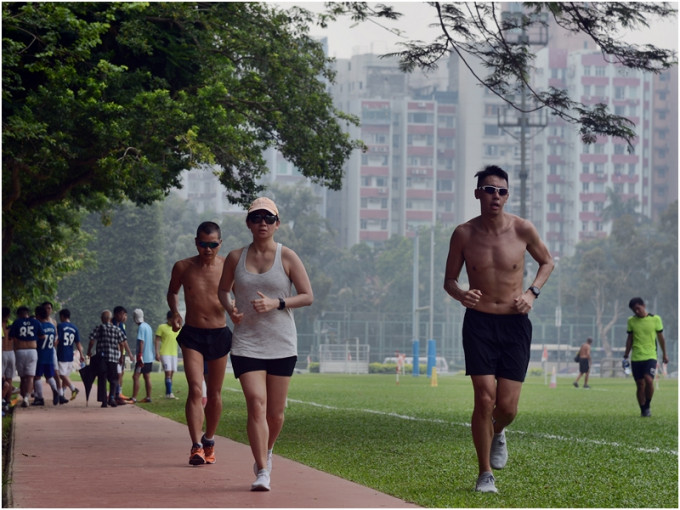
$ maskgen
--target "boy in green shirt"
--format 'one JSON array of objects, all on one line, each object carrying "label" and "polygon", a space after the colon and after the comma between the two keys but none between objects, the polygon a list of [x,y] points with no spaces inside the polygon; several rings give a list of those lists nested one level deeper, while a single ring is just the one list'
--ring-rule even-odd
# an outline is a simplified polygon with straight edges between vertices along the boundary
[{"label": "boy in green shirt", "polygon": [[663,363],[668,363],[665,340],[663,333],[663,326],[661,317],[647,312],[644,302],[641,297],[633,297],[629,303],[629,308],[636,314],[628,318],[627,327],[627,337],[624,358],[625,364],[632,349],[631,366],[637,389],[637,399],[640,406],[642,417],[651,417],[650,405],[654,391],[654,379],[657,367],[657,338],[663,354]]}]

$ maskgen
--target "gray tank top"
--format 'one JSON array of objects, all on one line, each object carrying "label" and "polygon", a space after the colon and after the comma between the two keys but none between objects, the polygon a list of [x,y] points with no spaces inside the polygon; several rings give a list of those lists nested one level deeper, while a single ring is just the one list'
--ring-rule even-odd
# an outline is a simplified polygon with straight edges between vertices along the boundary
[{"label": "gray tank top", "polygon": [[286,299],[291,296],[292,283],[283,267],[281,256],[282,245],[277,243],[275,259],[271,268],[263,274],[247,272],[245,263],[249,246],[244,247],[235,270],[233,290],[238,311],[244,314],[240,323],[234,326],[231,351],[234,355],[265,359],[283,358],[297,355],[297,332],[292,309],[286,308],[282,310],[275,309],[265,313],[256,313],[250,302],[259,298],[258,290],[269,297]]}]

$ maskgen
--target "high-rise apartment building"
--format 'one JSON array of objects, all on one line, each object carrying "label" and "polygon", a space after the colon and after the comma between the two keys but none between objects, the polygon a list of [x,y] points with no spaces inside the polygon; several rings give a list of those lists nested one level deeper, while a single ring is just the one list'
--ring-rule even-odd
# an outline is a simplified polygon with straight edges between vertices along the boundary
[{"label": "high-rise apartment building", "polygon": [[[336,61],[336,83],[329,88],[337,107],[360,118],[360,126],[350,128],[350,136],[363,140],[369,149],[363,153],[356,151],[347,162],[343,189],[337,192],[315,187],[322,198],[322,212],[338,230],[338,246],[349,247],[362,241],[377,246],[396,234],[412,237],[419,227],[440,223],[453,226],[479,214],[474,195],[474,173],[489,164],[497,164],[509,172],[511,196],[506,210],[518,215],[524,202],[526,217],[533,221],[554,256],[571,255],[579,241],[606,236],[610,227],[602,213],[609,204],[608,189],[623,201],[636,200],[638,212],[655,220],[678,196],[677,68],[656,76],[608,62],[589,40],[582,36],[568,37],[552,26],[547,46],[538,51],[532,83],[540,90],[551,86],[568,90],[572,97],[586,105],[607,104],[610,111],[633,120],[637,134],[630,153],[624,140],[601,136],[591,145],[581,143],[577,126],[550,115],[529,119],[532,126],[521,136],[516,111],[479,84],[466,67],[472,66],[479,76],[486,72],[477,62],[462,63],[456,54],[441,63],[435,74],[402,74],[395,59],[385,59],[370,53]],[[219,211],[233,209],[219,196],[221,187],[210,173],[191,172],[185,184],[190,199],[205,200],[210,194]],[[270,169],[267,181],[298,185],[306,181],[295,168],[272,149],[264,155]],[[526,174],[526,195],[521,197],[520,171]]]}]

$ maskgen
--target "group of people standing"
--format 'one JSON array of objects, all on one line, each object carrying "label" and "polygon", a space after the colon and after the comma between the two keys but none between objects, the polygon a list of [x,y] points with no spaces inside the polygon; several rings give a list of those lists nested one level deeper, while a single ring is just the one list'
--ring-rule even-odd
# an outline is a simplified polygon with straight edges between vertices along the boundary
[{"label": "group of people standing", "polygon": [[[42,380],[44,379],[52,390],[52,401],[54,405],[65,404],[77,397],[79,391],[69,377],[73,370],[74,350],[82,354],[78,329],[70,321],[71,315],[69,309],[63,309],[58,313],[59,323],[52,317],[53,304],[49,302],[44,302],[32,311],[27,306],[20,306],[16,311],[16,319],[10,324],[10,309],[3,306],[2,317],[3,350],[2,355],[3,387],[3,413],[7,412],[10,406],[20,403],[21,407],[28,407],[30,397],[34,396],[31,406],[45,406]],[[20,378],[19,388],[15,388],[13,381],[15,374]],[[70,399],[65,398],[64,389],[70,389]]]},{"label": "group of people standing", "polygon": [[[140,379],[143,378],[146,396],[138,402],[145,403],[152,403],[152,385],[150,376],[154,361],[159,361],[165,374],[165,398],[176,398],[172,390],[172,379],[178,365],[178,345],[176,340],[177,334],[170,326],[169,311],[167,322],[158,326],[155,336],[151,327],[144,319],[144,312],[139,307],[133,311],[133,319],[137,327],[135,355],[128,343],[126,331],[127,311],[123,306],[116,306],[113,311],[105,310],[100,315],[101,323],[90,334],[87,355],[90,359],[90,365],[98,378],[98,401],[102,402],[101,407],[116,407],[120,405],[136,403],[141,387]],[[125,396],[122,391],[126,354],[134,368],[132,378],[133,384],[132,397]],[[110,383],[107,395],[106,382]]]},{"label": "group of people standing", "polygon": [[[150,326],[144,321],[142,309],[135,309],[133,316],[138,328],[136,345],[137,352],[133,375],[133,394],[130,398],[122,394],[122,388],[126,354],[134,362],[135,358],[128,344],[126,331],[127,311],[122,305],[115,307],[113,313],[105,309],[100,316],[101,324],[94,328],[90,335],[86,355],[83,350],[79,329],[71,320],[71,311],[63,308],[58,314],[60,323],[51,318],[52,303],[46,302],[35,308],[33,315],[27,306],[20,306],[16,312],[16,319],[9,325],[10,309],[3,307],[3,411],[20,402],[21,407],[45,406],[42,381],[43,377],[52,390],[54,405],[65,404],[76,398],[79,392],[69,377],[72,372],[89,364],[94,377],[98,378],[98,399],[104,407],[114,407],[128,403],[135,403],[140,387],[139,378],[144,376],[146,397],[142,402],[151,402],[151,386],[150,373],[154,359],[162,363],[166,377],[166,397],[175,398],[172,392],[172,377],[177,368],[178,347],[176,336],[168,322],[157,329],[155,339]],[[20,386],[16,390],[13,384],[13,378],[16,373],[20,378]],[[70,399],[64,396],[65,389],[70,389]],[[107,381],[110,387],[108,394],[106,388]],[[31,395],[34,401],[29,404]]]}]

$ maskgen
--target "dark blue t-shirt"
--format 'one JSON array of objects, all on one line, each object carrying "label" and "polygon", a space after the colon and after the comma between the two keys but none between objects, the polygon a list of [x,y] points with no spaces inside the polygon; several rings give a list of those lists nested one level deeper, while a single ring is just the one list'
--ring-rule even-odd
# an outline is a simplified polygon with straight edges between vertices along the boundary
[{"label": "dark blue t-shirt", "polygon": [[45,338],[38,340],[37,346],[38,354],[38,364],[54,364],[54,346],[57,335],[56,329],[52,323],[48,322],[43,322],[41,325]]},{"label": "dark blue t-shirt", "polygon": [[44,334],[41,323],[36,319],[32,317],[26,318],[18,318],[13,323],[10,330],[10,338],[16,338],[23,341],[38,341],[40,336],[41,338]]},{"label": "dark blue t-shirt", "polygon": [[70,322],[61,322],[57,327],[59,342],[57,346],[57,355],[58,361],[65,362],[69,362],[73,361],[74,356],[74,347],[76,343],[80,344],[80,337],[78,328]]}]

